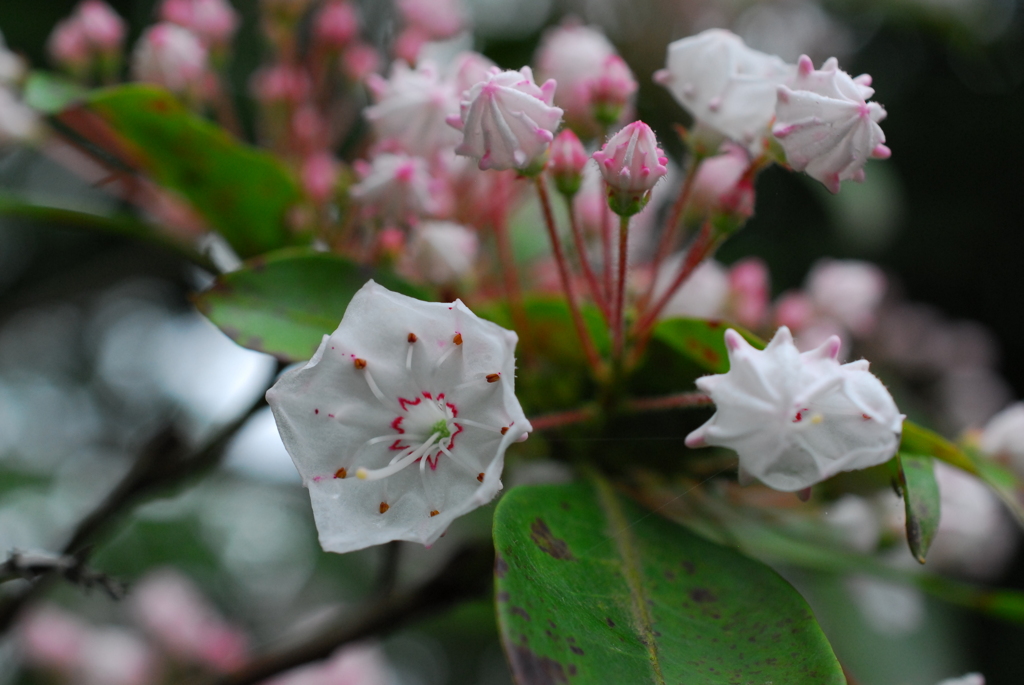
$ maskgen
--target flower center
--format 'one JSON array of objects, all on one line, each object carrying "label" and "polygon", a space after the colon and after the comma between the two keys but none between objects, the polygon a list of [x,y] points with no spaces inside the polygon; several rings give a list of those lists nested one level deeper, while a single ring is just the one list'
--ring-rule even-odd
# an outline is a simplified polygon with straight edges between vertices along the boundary
[{"label": "flower center", "polygon": [[[388,477],[414,463],[421,461],[421,472],[428,464],[432,470],[437,468],[439,458],[443,453],[452,456],[450,451],[454,444],[456,435],[462,431],[462,426],[455,422],[458,411],[453,403],[447,401],[443,393],[435,395],[425,392],[413,399],[399,398],[400,412],[390,424],[397,434],[386,439],[395,438],[388,449],[397,454],[385,468],[371,470],[360,468],[356,475],[363,480],[375,480]],[[380,439],[375,438],[367,442],[367,446]]]}]

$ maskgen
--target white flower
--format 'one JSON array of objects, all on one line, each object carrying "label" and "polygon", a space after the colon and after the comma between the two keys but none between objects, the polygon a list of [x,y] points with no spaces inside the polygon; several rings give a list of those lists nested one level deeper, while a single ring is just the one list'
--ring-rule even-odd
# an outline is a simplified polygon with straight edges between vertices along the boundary
[{"label": "white flower", "polygon": [[699,34],[675,41],[668,46],[667,68],[655,73],[655,81],[669,89],[675,98],[696,120],[745,145],[756,149],[766,135],[775,112],[778,86],[788,81],[794,75],[795,67],[776,57],[749,48],[740,37],[724,29],[709,29]]},{"label": "white flower", "polygon": [[148,29],[140,38],[135,47],[132,57],[132,72],[136,80],[158,84],[175,93],[199,96],[203,87],[203,81],[207,73],[208,52],[197,36],[183,27],[169,23],[160,23]]},{"label": "white flower", "polygon": [[435,184],[432,179],[425,159],[401,154],[382,153],[375,156],[370,163],[357,163],[356,168],[362,180],[350,189],[351,196],[363,204],[371,205],[385,218],[405,219],[410,215],[419,216],[433,213],[438,207],[434,196]]},{"label": "white flower", "polygon": [[958,678],[953,678],[944,680],[936,685],[985,685],[985,679],[983,675],[976,673],[971,673]]},{"label": "white flower", "polygon": [[1024,402],[1016,402],[998,413],[987,423],[980,437],[980,448],[988,454],[1008,459],[1014,470],[1019,474],[1024,473]]},{"label": "white flower", "polygon": [[884,272],[874,264],[857,260],[840,260],[824,259],[815,264],[807,277],[806,290],[811,300],[820,313],[834,319],[856,336],[865,336],[873,330],[878,308],[887,290],[888,283]]},{"label": "white flower", "polygon": [[2,34],[0,34],[0,87],[12,85],[21,79],[26,73],[26,65],[24,60],[18,55],[7,48]]},{"label": "white flower", "polygon": [[336,332],[325,338],[313,358],[301,368],[286,373],[266,394],[283,440],[310,493],[321,544],[328,551],[347,552],[395,540],[408,540],[430,545],[440,537],[455,518],[489,502],[500,489],[504,452],[511,443],[525,438],[531,428],[514,394],[516,334],[479,318],[461,303],[427,303],[396,294],[370,280],[353,298]]},{"label": "white flower", "polygon": [[456,223],[441,221],[429,221],[418,224],[412,231],[412,238],[407,249],[405,269],[417,275],[425,281],[436,284],[446,284],[456,282],[471,273],[477,254],[479,245],[476,232]]},{"label": "white flower", "polygon": [[[662,311],[660,318],[685,317],[707,319],[716,319],[724,316],[728,303],[730,288],[728,272],[722,264],[712,259],[707,259],[694,269],[690,276],[671,298]],[[665,260],[655,277],[654,301],[658,301],[675,278],[686,253],[678,253]]]},{"label": "white flower", "polygon": [[799,491],[843,471],[861,469],[883,463],[894,455],[899,445],[903,418],[884,385],[868,371],[868,363],[863,360],[841,365],[835,359],[842,342],[835,336],[816,349],[802,354],[797,350],[789,330],[782,326],[764,351],[756,350],[736,332],[730,329],[724,334],[730,362],[730,372],[698,379],[697,388],[710,395],[716,405],[716,415],[686,438],[687,446],[717,445],[737,451],[741,468],[776,490]]},{"label": "white flower", "polygon": [[368,77],[367,84],[376,100],[376,104],[365,109],[364,114],[380,139],[398,141],[407,152],[418,155],[428,155],[442,148],[454,146],[459,140],[459,135],[446,124],[446,118],[458,111],[458,98],[452,83],[442,79],[437,67],[431,62],[420,63],[414,71],[401,61],[395,61],[387,81],[376,74]]},{"label": "white flower", "polygon": [[885,118],[886,112],[880,104],[866,101],[873,95],[870,75],[854,77],[839,69],[835,57],[826,61],[821,70],[814,70],[812,61],[805,55],[800,58],[795,78],[790,85],[779,85],[774,135],[782,145],[789,165],[798,171],[803,171],[823,184],[833,193],[838,192],[841,180],[863,180],[863,168],[869,157],[884,159],[892,154],[884,144],[885,136],[878,123]]},{"label": "white flower", "polygon": [[549,80],[539,87],[534,81],[531,68],[525,67],[518,71],[492,69],[487,79],[475,85],[463,94],[459,114],[448,119],[450,125],[463,131],[463,141],[456,149],[455,153],[479,159],[479,169],[516,169],[525,170],[545,154],[562,119],[563,110],[552,105],[556,82]]},{"label": "white flower", "polygon": [[22,102],[8,89],[0,84],[0,149],[9,143],[26,142],[38,138],[42,131],[37,113]]}]

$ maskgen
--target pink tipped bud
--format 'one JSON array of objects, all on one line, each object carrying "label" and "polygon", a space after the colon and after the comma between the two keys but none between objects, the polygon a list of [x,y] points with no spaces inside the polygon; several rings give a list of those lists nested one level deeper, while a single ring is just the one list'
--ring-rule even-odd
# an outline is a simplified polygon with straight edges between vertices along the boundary
[{"label": "pink tipped bud", "polygon": [[459,0],[398,0],[396,5],[407,27],[414,27],[422,33],[426,40],[445,40],[453,37],[463,30],[465,23],[465,17]]},{"label": "pink tipped bud", "polygon": [[411,26],[400,32],[396,37],[393,46],[394,53],[397,58],[411,64],[417,64],[419,60],[419,54],[424,44],[428,42],[428,36],[421,30],[417,27]]},{"label": "pink tipped bud", "polygon": [[265,105],[283,103],[297,105],[306,99],[311,89],[310,79],[306,71],[298,67],[282,64],[272,66],[262,69],[255,74],[252,83],[252,89],[254,96],[260,103]]},{"label": "pink tipped bud", "polygon": [[192,26],[194,14],[193,9],[193,0],[164,0],[159,7],[159,16],[161,20],[179,25],[188,28]]},{"label": "pink tipped bud", "polygon": [[358,42],[348,46],[342,56],[342,69],[344,73],[351,81],[360,82],[364,80],[370,75],[377,71],[380,64],[380,55],[374,47],[366,43]]},{"label": "pink tipped bud", "polygon": [[77,18],[88,41],[94,48],[103,53],[117,53],[122,47],[126,31],[125,22],[110,6],[101,0],[84,0],[78,7],[76,11]]},{"label": "pink tipped bud", "polygon": [[695,178],[692,198],[690,208],[703,213],[724,213],[747,219],[754,214],[755,196],[752,180],[746,176],[750,166],[750,160],[746,151],[738,145],[727,145],[724,153],[707,159],[700,164]]},{"label": "pink tipped bud", "polygon": [[764,321],[768,306],[770,279],[768,268],[764,261],[756,257],[748,257],[734,264],[729,271],[728,277],[730,289],[731,306],[735,320],[741,325],[748,328],[759,328]]},{"label": "pink tipped bud", "polygon": [[555,137],[551,145],[548,168],[559,192],[567,196],[572,196],[578,191],[582,182],[583,170],[588,160],[586,152],[580,140],[571,129],[565,129]]},{"label": "pink tipped bud", "polygon": [[609,139],[603,148],[593,154],[608,187],[610,208],[621,216],[630,216],[641,211],[649,199],[651,190],[658,181],[667,174],[667,158],[658,146],[653,130],[642,121],[636,121],[626,126]]},{"label": "pink tipped bud", "polygon": [[301,172],[301,177],[304,189],[313,201],[319,204],[330,198],[334,190],[338,175],[336,162],[330,154],[325,152],[320,152],[308,157],[303,164]]},{"label": "pink tipped bud", "polygon": [[777,302],[775,308],[775,325],[784,326],[800,332],[811,323],[815,316],[814,306],[810,298],[801,291],[791,291],[782,295]]},{"label": "pink tipped bud", "polygon": [[139,39],[132,56],[132,72],[136,80],[158,84],[176,93],[196,97],[200,97],[207,71],[208,51],[193,33],[175,24],[162,23],[149,28]]},{"label": "pink tipped bud", "polygon": [[380,231],[377,238],[377,246],[376,250],[379,258],[389,262],[394,262],[401,256],[405,248],[405,233],[400,229],[393,226],[389,226]]},{"label": "pink tipped bud", "polygon": [[357,12],[353,5],[342,0],[335,0],[324,5],[323,9],[317,14],[313,27],[315,39],[321,44],[331,49],[339,50],[346,46],[357,34],[359,30],[359,20]]},{"label": "pink tipped bud", "polygon": [[625,61],[616,53],[606,58],[599,73],[590,84],[590,98],[594,119],[603,126],[612,126],[618,122],[629,105],[638,88],[638,84]]},{"label": "pink tipped bud", "polygon": [[59,22],[55,27],[49,37],[47,44],[47,49],[52,60],[61,67],[73,73],[80,73],[87,69],[91,60],[91,54],[88,40],[79,21],[73,17]]}]

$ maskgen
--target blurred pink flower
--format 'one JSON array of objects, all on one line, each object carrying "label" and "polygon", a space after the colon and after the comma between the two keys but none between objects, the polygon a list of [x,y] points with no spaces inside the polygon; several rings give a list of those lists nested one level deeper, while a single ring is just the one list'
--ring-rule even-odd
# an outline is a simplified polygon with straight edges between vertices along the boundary
[{"label": "blurred pink flower", "polygon": [[397,0],[396,6],[405,24],[418,30],[423,34],[426,40],[443,40],[453,37],[463,30],[466,24],[465,16],[459,0]]},{"label": "blurred pink flower", "polygon": [[109,5],[101,0],[84,0],[77,7],[74,15],[89,43],[98,51],[105,54],[116,53],[121,50],[127,29],[125,22]]},{"label": "blurred pink flower", "polygon": [[745,177],[750,167],[750,157],[745,149],[736,144],[726,144],[720,154],[706,159],[698,166],[689,208],[702,214],[723,213],[748,218],[753,215],[755,203],[755,192],[752,179]]},{"label": "blurred pink flower", "polygon": [[327,661],[299,668],[264,682],[260,685],[389,685],[392,681],[392,677],[383,654],[377,647],[365,644],[356,644],[339,648]]},{"label": "blurred pink flower", "polygon": [[476,232],[458,224],[444,221],[425,221],[413,227],[403,266],[402,271],[429,283],[441,285],[454,283],[472,274],[479,247],[479,243]]},{"label": "blurred pink flower", "polygon": [[367,79],[367,84],[377,103],[365,109],[363,114],[373,127],[379,139],[390,139],[399,141],[405,150],[413,154],[426,156],[446,147],[455,146],[459,135],[446,124],[446,118],[458,111],[458,100],[452,84],[442,79],[437,67],[431,63],[424,63],[413,69],[397,60],[392,66],[388,79],[372,74]]},{"label": "blurred pink flower", "polygon": [[554,139],[551,146],[548,170],[560,192],[566,195],[573,195],[578,191],[582,183],[583,171],[589,159],[581,142],[573,131],[567,128],[558,134]]},{"label": "blurred pink flower", "polygon": [[823,259],[814,265],[806,280],[805,290],[818,312],[834,319],[854,335],[860,337],[868,335],[874,328],[878,309],[888,288],[888,281],[881,269],[872,263],[856,260],[841,260]]},{"label": "blurred pink flower", "polygon": [[207,49],[192,32],[178,25],[164,22],[151,27],[144,32],[136,44],[132,57],[132,72],[136,80],[160,85],[175,93],[201,99],[208,63]]},{"label": "blurred pink flower", "polygon": [[420,216],[432,214],[437,207],[433,189],[437,186],[430,173],[426,161],[421,158],[401,154],[379,153],[369,162],[357,161],[355,167],[361,179],[350,191],[352,197],[362,204],[373,208],[375,213],[388,219],[407,220],[410,216]]},{"label": "blurred pink flower", "polygon": [[380,61],[380,54],[372,45],[359,41],[355,41],[348,45],[342,54],[341,65],[342,71],[347,78],[354,82],[362,82],[378,69]]},{"label": "blurred pink flower", "polygon": [[301,178],[304,190],[315,203],[322,203],[331,197],[334,191],[338,175],[338,165],[333,156],[327,152],[319,152],[311,155],[304,160],[301,170]]},{"label": "blurred pink flower", "polygon": [[24,657],[28,662],[36,666],[68,674],[74,671],[78,664],[88,628],[74,616],[52,606],[40,605],[28,612],[18,625],[18,641]]},{"label": "blurred pink flower", "polygon": [[316,40],[322,45],[334,50],[340,50],[359,34],[359,17],[356,8],[346,0],[331,0],[322,6],[316,15],[313,26],[313,33]]},{"label": "blurred pink flower", "polygon": [[733,264],[729,271],[730,299],[730,308],[735,321],[745,327],[756,330],[763,325],[768,308],[770,293],[770,273],[764,261],[756,257],[747,257]]},{"label": "blurred pink flower", "polygon": [[246,660],[247,639],[244,633],[225,622],[185,576],[172,569],[152,571],[134,588],[131,599],[133,611],[141,626],[158,641],[169,654],[183,661],[202,665],[220,672],[226,672],[241,666]]},{"label": "blurred pink flower", "polygon": [[89,67],[92,55],[89,43],[80,23],[75,17],[70,17],[57,23],[50,35],[47,42],[47,49],[52,61],[74,74],[80,74]]}]

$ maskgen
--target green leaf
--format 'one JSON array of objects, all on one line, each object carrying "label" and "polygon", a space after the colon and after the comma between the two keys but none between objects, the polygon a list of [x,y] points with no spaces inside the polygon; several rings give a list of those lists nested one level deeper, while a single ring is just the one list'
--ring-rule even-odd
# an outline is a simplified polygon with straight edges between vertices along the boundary
[{"label": "green leaf", "polygon": [[286,224],[286,214],[300,199],[300,193],[294,177],[281,162],[271,155],[241,143],[219,127],[191,113],[171,93],[152,86],[132,84],[98,91],[87,100],[87,109],[105,120],[131,151],[133,159],[156,182],[183,195],[227,240],[242,257],[254,256],[287,244],[292,236]]},{"label": "green leaf", "polygon": [[296,361],[309,359],[318,347],[324,334],[335,331],[354,293],[372,278],[389,289],[420,299],[429,299],[428,294],[387,272],[371,270],[337,255],[315,252],[302,248],[290,248],[250,260],[239,270],[219,277],[212,288],[196,297],[196,307],[224,332],[242,346],[272,354],[283,360]]},{"label": "green leaf", "polygon": [[110,216],[105,216],[56,207],[30,203],[11,195],[0,193],[0,216],[14,217],[50,226],[79,229],[134,239],[153,244],[170,251],[213,273],[217,270],[210,260],[191,246],[151,226],[128,214],[117,214]]},{"label": "green leaf", "polygon": [[708,371],[714,373],[726,373],[729,368],[727,351],[724,340],[724,331],[732,327],[753,345],[762,350],[766,343],[753,334],[737,326],[714,320],[683,318],[675,318],[661,321],[653,330],[653,338],[662,342]]},{"label": "green leaf", "polygon": [[499,630],[518,685],[552,684],[593,685],[628,683],[724,685],[729,684],[843,685],[846,680],[819,626],[801,596],[771,569],[734,551],[709,542],[643,509],[616,494],[606,482],[515,488],[499,502],[494,522]]},{"label": "green leaf", "polygon": [[941,513],[939,488],[935,477],[932,457],[901,453],[896,457],[906,513],[906,533],[911,552],[920,563],[925,563],[927,552],[938,529]]},{"label": "green leaf", "polygon": [[54,114],[64,109],[77,100],[84,98],[88,91],[77,83],[59,75],[44,71],[32,71],[26,80],[23,89],[23,100],[31,107],[46,114]]}]

